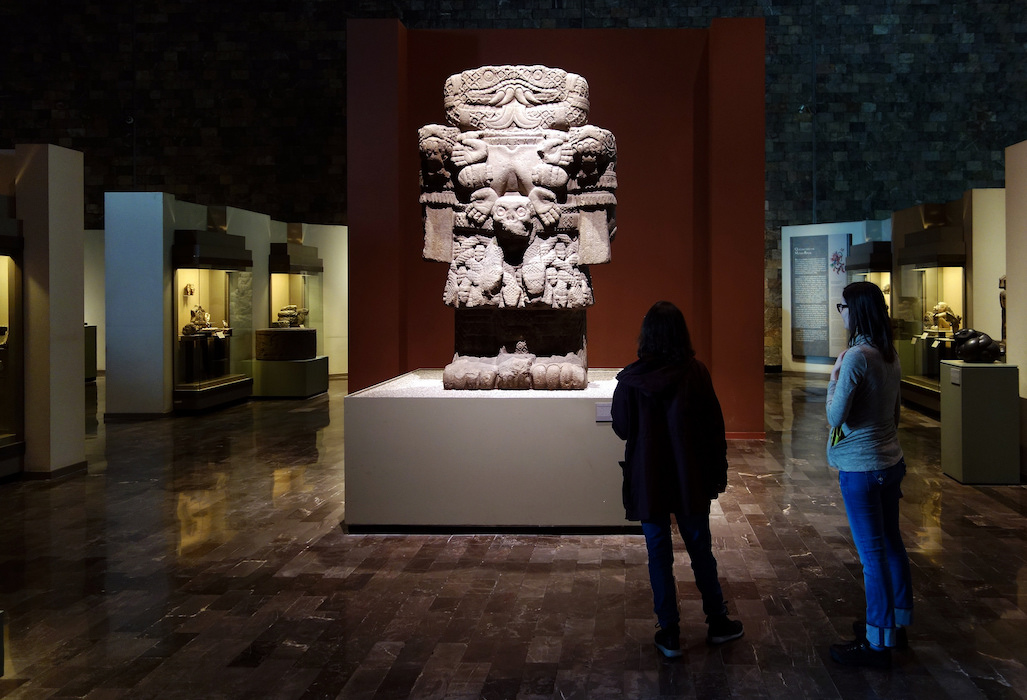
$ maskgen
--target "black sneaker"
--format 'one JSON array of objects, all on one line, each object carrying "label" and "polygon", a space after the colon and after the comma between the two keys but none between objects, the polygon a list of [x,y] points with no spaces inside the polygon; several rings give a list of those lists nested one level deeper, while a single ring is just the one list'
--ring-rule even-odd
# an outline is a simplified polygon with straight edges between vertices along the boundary
[{"label": "black sneaker", "polygon": [[[896,643],[895,648],[901,650],[908,649],[908,637],[906,627],[898,627],[896,630]],[[866,627],[864,621],[858,620],[853,622],[852,628],[858,640],[866,637]]]},{"label": "black sneaker", "polygon": [[678,625],[674,625],[666,628],[659,628],[655,635],[654,640],[655,645],[660,652],[667,658],[676,658],[681,657],[683,653],[680,646],[680,630]]},{"label": "black sneaker", "polygon": [[869,667],[881,669],[891,669],[891,654],[890,649],[876,650],[871,647],[864,637],[847,643],[831,645],[830,652],[832,659],[841,665],[860,667]]},{"label": "black sneaker", "polygon": [[720,615],[712,616],[707,617],[708,627],[707,642],[714,645],[724,643],[742,637],[744,633],[743,624],[739,621],[729,619],[725,613]]}]

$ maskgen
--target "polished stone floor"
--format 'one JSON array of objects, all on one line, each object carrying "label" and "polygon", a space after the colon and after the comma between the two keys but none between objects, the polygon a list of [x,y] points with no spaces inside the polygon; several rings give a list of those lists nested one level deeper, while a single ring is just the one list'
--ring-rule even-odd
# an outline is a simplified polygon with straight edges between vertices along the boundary
[{"label": "polished stone floor", "polygon": [[835,476],[824,464],[824,380],[777,376],[765,379],[767,440],[731,443],[729,489],[714,508],[712,523],[722,579],[733,612],[747,626],[743,639],[710,649],[683,551],[678,566],[685,653],[680,661],[665,661],[655,652],[644,543],[639,535],[349,535],[344,527],[343,381],[333,381],[328,395],[303,402],[255,401],[206,415],[132,424],[102,424],[103,379],[92,388],[87,431],[88,474],[51,482],[17,482],[0,485],[0,608],[7,613],[2,698],[525,698],[1014,698],[1027,698],[1027,493],[1022,486],[970,487],[955,482],[940,472],[938,421],[906,410],[900,431],[909,466],[901,522],[913,565],[916,614],[908,651],[898,652],[891,672],[838,667],[829,659],[826,646],[850,634],[851,621],[862,615],[862,582]]}]

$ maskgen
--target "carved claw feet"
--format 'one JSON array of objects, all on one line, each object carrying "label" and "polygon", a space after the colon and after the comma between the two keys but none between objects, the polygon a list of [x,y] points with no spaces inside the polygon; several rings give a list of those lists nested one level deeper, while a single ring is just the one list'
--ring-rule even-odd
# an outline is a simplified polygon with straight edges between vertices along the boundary
[{"label": "carved claw feet", "polygon": [[562,389],[566,390],[586,388],[588,383],[586,370],[579,362],[555,361],[563,358],[545,358],[537,360],[531,369],[533,388],[541,390],[555,390]]},{"label": "carved claw feet", "polygon": [[444,389],[482,390],[499,389],[575,390],[587,388],[587,369],[575,355],[539,358],[529,354],[509,354],[504,352],[498,357],[475,357],[455,355],[452,363],[445,367],[443,374]]}]

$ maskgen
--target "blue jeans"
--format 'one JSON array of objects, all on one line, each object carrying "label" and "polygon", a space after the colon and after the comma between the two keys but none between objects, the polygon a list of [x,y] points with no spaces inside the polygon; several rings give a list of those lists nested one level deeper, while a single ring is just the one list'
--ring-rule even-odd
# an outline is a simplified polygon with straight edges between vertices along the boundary
[{"label": "blue jeans", "polygon": [[[669,516],[641,522],[647,545],[649,574],[654,600],[654,610],[661,628],[665,629],[679,625],[680,620],[673,568],[674,561],[671,524]],[[693,516],[677,516],[678,527],[690,559],[697,586],[702,596],[704,613],[709,616],[727,613],[722,591],[718,578],[716,560],[712,552],[712,541],[707,514]]]},{"label": "blue jeans", "polygon": [[900,460],[897,464],[887,469],[865,472],[839,472],[839,481],[854,541],[863,567],[866,602],[866,634],[868,642],[878,647],[894,647],[896,642],[895,627],[909,625],[912,621],[912,592],[909,560],[899,531],[899,500],[902,496],[900,485],[906,471],[905,460]]}]

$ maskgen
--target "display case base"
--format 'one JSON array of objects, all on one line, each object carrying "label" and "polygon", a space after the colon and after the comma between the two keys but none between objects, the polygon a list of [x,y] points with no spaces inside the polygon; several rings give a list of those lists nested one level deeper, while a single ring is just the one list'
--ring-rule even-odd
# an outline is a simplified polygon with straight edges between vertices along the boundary
[{"label": "display case base", "polygon": [[84,377],[86,382],[96,381],[97,375],[97,326],[93,325],[87,325],[84,327],[85,333],[85,338]]},{"label": "display case base", "polygon": [[614,434],[609,420],[616,370],[589,369],[589,387],[572,391],[498,390],[489,391],[443,390],[442,369],[418,370],[355,393],[345,398],[345,433],[346,527],[355,532],[394,531],[543,531],[593,529],[618,532],[635,524],[626,522],[621,493],[624,443]]},{"label": "display case base", "polygon": [[24,469],[25,442],[18,442],[0,446],[0,483],[18,478]]},{"label": "display case base", "polygon": [[941,410],[941,397],[940,386],[935,379],[934,381],[913,377],[903,379],[900,384],[901,400],[926,411],[935,416],[939,415]]},{"label": "display case base", "polygon": [[202,386],[195,388],[176,388],[173,393],[173,407],[175,411],[191,412],[207,410],[248,398],[252,395],[253,380],[249,377],[243,377],[219,383],[209,386]]},{"label": "display case base", "polygon": [[326,392],[328,388],[328,356],[320,356],[315,358],[299,360],[252,360],[253,395],[257,397],[294,398],[306,398]]}]

